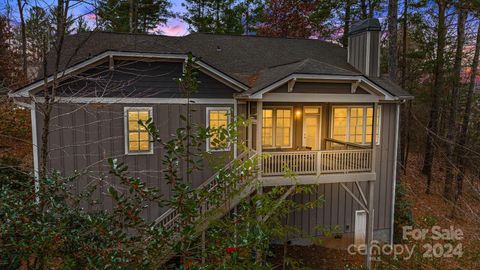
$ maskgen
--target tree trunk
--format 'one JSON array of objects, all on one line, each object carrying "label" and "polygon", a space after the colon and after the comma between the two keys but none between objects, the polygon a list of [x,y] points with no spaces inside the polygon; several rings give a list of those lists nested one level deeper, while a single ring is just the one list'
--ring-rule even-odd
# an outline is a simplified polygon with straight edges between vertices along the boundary
[{"label": "tree trunk", "polygon": [[49,74],[46,73],[47,67],[47,58],[48,44],[43,49],[44,59],[43,63],[44,71],[44,94],[45,102],[41,104],[43,115],[43,126],[41,140],[40,167],[39,165],[40,179],[45,179],[47,174],[48,146],[50,127],[50,118],[55,100],[55,94],[58,81],[57,80],[64,40],[66,32],[65,30],[69,9],[69,0],[57,0],[57,28],[55,44],[55,64],[53,72],[53,79],[50,85],[47,82],[47,78]]},{"label": "tree trunk", "polygon": [[18,8],[20,19],[20,24],[22,53],[22,68],[23,76],[28,79],[27,68],[27,49],[26,32],[26,28],[24,16],[24,6],[22,2],[22,0],[17,0]]},{"label": "tree trunk", "polygon": [[452,86],[450,98],[450,105],[448,109],[448,113],[446,123],[447,128],[448,126],[447,137],[447,157],[445,167],[446,171],[443,195],[448,199],[452,199],[452,184],[454,176],[454,155],[456,132],[457,131],[456,122],[458,106],[460,81],[462,64],[463,50],[465,39],[465,29],[466,11],[461,6],[461,2],[459,2],[460,7],[458,11],[457,36],[457,40],[456,51],[453,70]]},{"label": "tree trunk", "polygon": [[458,173],[456,179],[457,185],[454,200],[456,205],[457,202],[462,193],[463,187],[463,183],[465,171],[465,163],[468,161],[465,157],[466,153],[465,149],[467,142],[468,127],[469,127],[473,103],[474,97],[474,93],[476,82],[476,76],[478,71],[478,67],[480,54],[480,23],[478,26],[477,33],[476,44],[474,56],[472,63],[471,70],[469,86],[465,106],[462,117],[462,122],[455,149],[455,155],[456,165],[459,172]]},{"label": "tree trunk", "polygon": [[434,74],[434,83],[431,96],[432,97],[430,113],[430,119],[427,127],[424,160],[422,172],[427,176],[427,188],[426,190],[427,194],[431,192],[432,170],[433,162],[435,151],[435,142],[436,144],[435,136],[437,136],[439,119],[439,112],[441,101],[440,96],[444,91],[444,55],[446,40],[445,12],[446,6],[446,0],[438,0],[437,4],[438,6],[438,15],[437,38],[437,48],[436,52],[437,56]]},{"label": "tree trunk", "polygon": [[347,48],[348,46],[348,35],[350,26],[351,14],[351,0],[346,0],[345,7],[344,26],[342,40],[341,42],[344,48]]},{"label": "tree trunk", "polygon": [[[411,100],[408,104],[408,109],[405,103],[401,108],[401,121],[400,125],[401,127],[401,131],[399,153],[400,158],[399,161],[399,167],[402,168],[403,172],[406,173],[407,155],[407,146],[409,142],[409,124],[410,120],[409,115],[409,110],[411,107]],[[401,87],[406,90],[407,70],[407,35],[408,13],[408,0],[405,0],[403,8],[403,16],[402,39],[402,51],[401,74]]]},{"label": "tree trunk", "polygon": [[363,19],[367,19],[367,7],[366,0],[361,0],[360,3],[361,12],[360,16],[362,17],[360,17],[363,21]]},{"label": "tree trunk", "polygon": [[129,6],[129,31],[127,32],[132,33],[133,31],[133,0],[129,0],[128,2]]},{"label": "tree trunk", "polygon": [[398,0],[389,0],[388,11],[388,41],[389,45],[388,56],[388,71],[390,80],[395,81],[397,80],[397,28],[398,6]]},{"label": "tree trunk", "polygon": [[372,18],[374,17],[374,13],[376,6],[375,7],[375,3],[376,5],[375,0],[369,0],[368,3],[368,18]]}]

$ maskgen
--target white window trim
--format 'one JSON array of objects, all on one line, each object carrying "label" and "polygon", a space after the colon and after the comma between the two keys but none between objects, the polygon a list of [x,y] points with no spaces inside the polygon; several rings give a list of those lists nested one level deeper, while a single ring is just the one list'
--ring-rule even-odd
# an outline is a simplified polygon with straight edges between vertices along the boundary
[{"label": "white window trim", "polygon": [[128,111],[148,111],[149,113],[149,117],[153,118],[153,108],[151,107],[124,107],[124,136],[125,138],[124,143],[125,151],[125,155],[145,155],[154,154],[153,143],[151,136],[150,137],[150,150],[148,151],[135,151],[133,152],[129,151],[129,143],[128,116]]},{"label": "white window trim", "polygon": [[[330,138],[334,138],[333,137],[334,113],[333,112],[335,108],[372,108],[372,106],[368,105],[335,105],[331,107],[330,114],[330,130],[329,134]],[[378,114],[378,121],[377,125],[378,129],[378,134],[376,137],[377,142],[376,144],[377,146],[381,144],[381,130],[382,124],[381,126],[382,118],[382,106],[378,104],[378,109],[376,113],[380,112],[380,114]],[[350,134],[350,110],[347,110],[347,114],[346,137],[346,142],[350,142],[348,138]],[[366,124],[364,124],[362,133],[363,132],[362,136],[364,141],[365,141],[366,137]],[[363,116],[363,123],[366,123],[366,113],[364,113]],[[370,145],[370,143],[362,143],[359,145]]]},{"label": "white window trim", "polygon": [[[262,109],[262,115],[264,109],[271,109],[273,110],[272,117],[272,122],[273,120],[272,127],[272,146],[263,146],[263,142],[261,143],[262,147],[262,149],[273,149],[282,148],[280,149],[292,148],[293,142],[294,117],[295,117],[294,107],[292,106],[264,106]],[[290,141],[288,146],[278,147],[276,145],[276,110],[279,109],[290,109],[291,111],[290,135]],[[263,122],[262,123],[262,133],[263,131]],[[262,139],[263,141],[263,137],[262,135]],[[263,120],[263,116],[262,119]]]},{"label": "white window trim", "polygon": [[[209,115],[210,111],[225,110],[229,111],[228,112],[227,117],[227,125],[231,123],[231,116],[232,108],[230,107],[207,107],[206,110],[206,124],[205,122],[206,127],[209,127],[210,121]],[[211,149],[210,146],[210,138],[206,138],[206,151],[209,152],[221,152],[230,151],[232,146],[228,142],[228,146],[224,148],[219,148]]]}]

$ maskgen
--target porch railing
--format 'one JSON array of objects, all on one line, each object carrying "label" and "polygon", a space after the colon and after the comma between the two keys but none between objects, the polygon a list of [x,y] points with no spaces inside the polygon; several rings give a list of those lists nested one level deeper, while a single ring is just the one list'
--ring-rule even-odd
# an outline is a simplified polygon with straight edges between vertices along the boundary
[{"label": "porch railing", "polygon": [[339,140],[338,140],[331,138],[326,138],[325,141],[326,145],[326,149],[331,150],[338,150],[345,149],[343,150],[363,149],[368,149],[371,147],[368,145],[363,145],[354,143],[346,142]]},{"label": "porch railing", "polygon": [[285,175],[288,171],[298,175],[315,175],[341,173],[343,174],[365,172],[370,172],[372,169],[372,149],[357,149],[353,150],[333,150],[311,151],[268,152],[262,161],[262,176],[280,176]]}]

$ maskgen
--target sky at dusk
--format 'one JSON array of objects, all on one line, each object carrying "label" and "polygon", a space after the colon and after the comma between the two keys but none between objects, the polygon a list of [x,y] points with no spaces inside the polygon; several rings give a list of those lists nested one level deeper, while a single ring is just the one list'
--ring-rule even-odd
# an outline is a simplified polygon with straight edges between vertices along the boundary
[{"label": "sky at dusk", "polygon": [[[186,35],[189,33],[187,24],[177,16],[174,18],[170,18],[165,25],[159,25],[155,31],[155,33],[173,36],[181,36]],[[82,16],[93,25],[96,16],[93,13],[93,9],[92,5],[78,4],[82,2],[74,2],[72,5],[72,14],[75,18]],[[14,23],[19,23],[19,18],[16,3],[16,1],[10,0],[0,0],[0,14],[4,14],[9,13]],[[26,7],[26,14],[28,17],[28,11],[31,7],[36,5],[43,6],[50,6],[55,2],[51,0],[32,0],[34,1],[29,1]],[[171,11],[178,15],[183,13],[186,11],[182,6],[183,0],[170,0],[171,4]]]}]

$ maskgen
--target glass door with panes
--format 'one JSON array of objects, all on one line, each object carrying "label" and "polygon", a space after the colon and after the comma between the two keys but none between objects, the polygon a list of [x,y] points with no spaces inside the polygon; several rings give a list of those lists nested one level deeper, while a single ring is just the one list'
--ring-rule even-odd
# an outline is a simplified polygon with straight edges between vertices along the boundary
[{"label": "glass door with panes", "polygon": [[303,146],[312,150],[320,150],[321,146],[321,107],[304,107],[303,126]]}]

